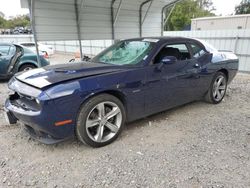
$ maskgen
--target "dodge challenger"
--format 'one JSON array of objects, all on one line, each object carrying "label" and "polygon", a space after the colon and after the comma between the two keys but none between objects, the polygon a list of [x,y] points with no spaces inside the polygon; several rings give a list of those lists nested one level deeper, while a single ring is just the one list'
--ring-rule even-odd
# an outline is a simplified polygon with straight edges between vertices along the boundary
[{"label": "dodge challenger", "polygon": [[220,103],[224,98],[228,85],[235,76],[238,70],[238,58],[231,52],[217,50],[206,42],[195,39],[179,37],[154,37],[152,38],[140,38],[124,40],[118,42],[103,51],[88,62],[82,62],[48,66],[16,74],[9,82],[8,86],[11,93],[5,103],[5,115],[10,124],[20,122],[33,138],[47,144],[56,143],[75,136],[82,142],[93,147],[101,147],[113,142],[121,132],[125,123],[194,101],[203,99],[208,102],[214,104]]}]

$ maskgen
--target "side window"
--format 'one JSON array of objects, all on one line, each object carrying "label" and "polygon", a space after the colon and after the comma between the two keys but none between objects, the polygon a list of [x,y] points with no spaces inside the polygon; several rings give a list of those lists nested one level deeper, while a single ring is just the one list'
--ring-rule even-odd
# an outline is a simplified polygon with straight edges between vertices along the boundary
[{"label": "side window", "polygon": [[8,55],[9,54],[10,46],[8,45],[1,45],[0,48],[0,53],[3,55]]},{"label": "side window", "polygon": [[177,58],[177,60],[186,60],[191,58],[190,52],[189,52],[188,48],[185,43],[180,43],[176,44],[169,44],[162,48],[155,58],[154,63],[155,64],[160,63],[161,60],[166,56],[173,56]]},{"label": "side window", "polygon": [[[178,53],[178,58],[176,59],[180,60],[184,60],[192,58],[191,57],[191,56],[186,45],[187,44],[170,44],[172,45],[167,45],[166,47],[167,49],[171,49],[172,51],[176,51],[176,54],[178,51],[179,55]],[[175,56],[174,54],[173,56]]]},{"label": "side window", "polygon": [[9,55],[14,55],[16,51],[16,47],[13,45],[12,45],[9,50]]},{"label": "side window", "polygon": [[203,51],[205,50],[199,46],[195,44],[191,44],[192,52],[193,52],[193,56],[194,58],[198,58],[207,52]]}]

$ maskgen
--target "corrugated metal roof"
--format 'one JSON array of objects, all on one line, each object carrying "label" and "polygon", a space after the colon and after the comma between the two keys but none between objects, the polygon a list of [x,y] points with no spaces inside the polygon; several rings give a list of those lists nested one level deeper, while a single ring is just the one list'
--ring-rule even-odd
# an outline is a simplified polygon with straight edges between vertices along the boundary
[{"label": "corrugated metal roof", "polygon": [[[35,28],[37,39],[41,41],[58,40],[78,40],[77,22],[79,23],[80,29],[80,36],[82,40],[99,39],[112,39],[112,29],[111,6],[112,0],[77,0],[76,2],[79,15],[79,22],[76,21],[75,2],[74,0],[33,0],[33,18],[35,22]],[[114,27],[114,33],[115,39],[121,39],[135,37],[140,37],[140,26],[139,22],[140,12],[140,6],[143,2],[147,2],[142,8],[142,21],[144,21],[142,25],[142,36],[157,36],[161,35],[161,27],[162,7],[175,1],[176,0],[152,0],[152,3],[146,0],[115,0],[113,6],[113,19],[117,14],[117,18]],[[22,7],[27,7],[29,0],[21,0]],[[121,1],[122,1],[120,8],[119,7]],[[146,18],[144,19],[145,14]]]}]

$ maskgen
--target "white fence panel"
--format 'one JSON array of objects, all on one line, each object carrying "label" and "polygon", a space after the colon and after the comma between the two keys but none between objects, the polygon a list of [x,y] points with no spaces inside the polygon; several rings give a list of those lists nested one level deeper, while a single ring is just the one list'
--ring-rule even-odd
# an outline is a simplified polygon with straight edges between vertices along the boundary
[{"label": "white fence panel", "polygon": [[204,40],[216,47],[217,49],[222,50],[229,50],[235,53],[239,58],[239,70],[241,71],[245,71],[250,72],[250,30],[220,30],[198,31],[192,30],[194,31],[168,31],[164,32],[164,36],[179,36],[196,38]]}]

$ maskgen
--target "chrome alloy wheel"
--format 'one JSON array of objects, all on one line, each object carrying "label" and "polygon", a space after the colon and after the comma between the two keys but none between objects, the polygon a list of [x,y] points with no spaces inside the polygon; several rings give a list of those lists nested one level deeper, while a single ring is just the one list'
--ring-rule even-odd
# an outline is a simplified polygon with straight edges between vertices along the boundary
[{"label": "chrome alloy wheel", "polygon": [[227,82],[224,76],[221,75],[217,77],[214,82],[213,87],[212,94],[213,92],[213,97],[215,101],[219,101],[222,100],[223,96],[224,97],[226,90],[226,86],[227,88],[226,82]]},{"label": "chrome alloy wheel", "polygon": [[86,131],[90,139],[91,139],[96,142],[105,142],[111,139],[116,135],[120,128],[122,123],[122,116],[121,109],[114,103],[109,101],[105,101],[98,104],[91,110],[87,117],[86,124]]}]

